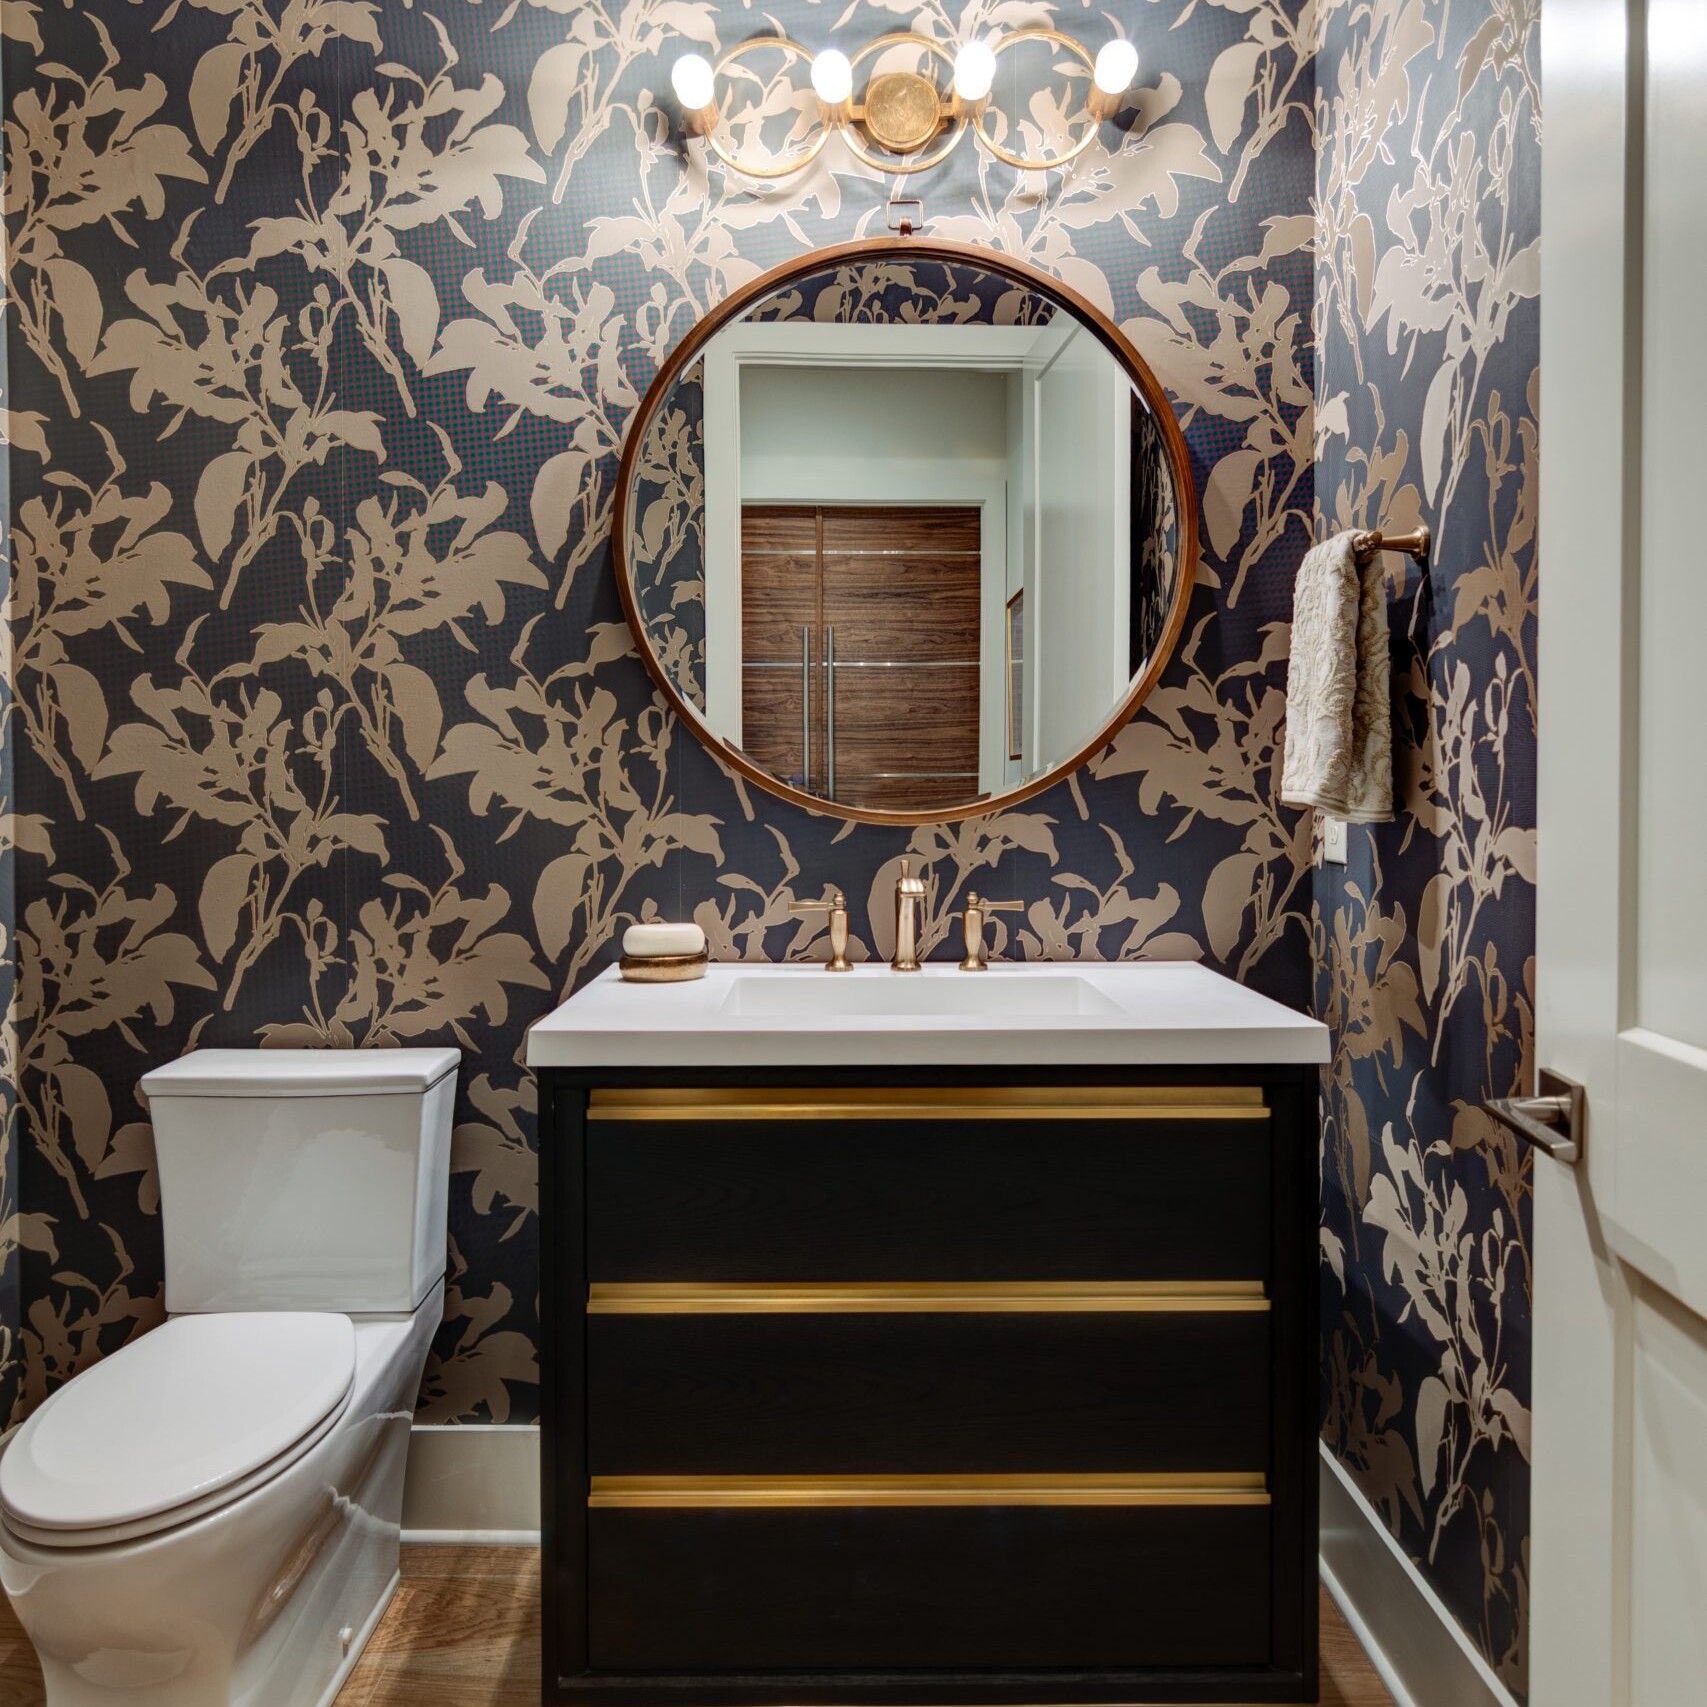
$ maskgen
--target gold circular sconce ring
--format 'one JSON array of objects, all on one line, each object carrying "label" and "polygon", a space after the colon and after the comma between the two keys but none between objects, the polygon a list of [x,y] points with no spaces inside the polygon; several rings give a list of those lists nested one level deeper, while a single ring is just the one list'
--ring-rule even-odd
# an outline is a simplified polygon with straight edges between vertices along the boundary
[{"label": "gold circular sconce ring", "polygon": [[[921,147],[946,120],[946,140],[930,153],[913,157],[898,146],[892,159],[872,151],[856,136],[854,125],[843,126],[843,140],[857,159],[879,172],[908,175],[932,168],[948,158],[965,134],[965,120],[945,95],[921,73],[881,73],[867,84],[864,103],[864,128],[881,144],[887,147],[887,135],[894,135],[904,146],[908,126],[919,124],[920,86],[932,90],[939,118],[921,140]],[[930,37],[911,32],[890,32],[877,38],[853,55],[850,64],[855,67],[887,48],[908,44],[922,49],[945,65],[952,78],[954,57],[944,45]],[[873,91],[877,91],[880,113],[874,121],[871,110]],[[887,83],[893,86],[887,96],[880,86]]]},{"label": "gold circular sconce ring", "polygon": [[[1093,117],[1083,136],[1067,151],[1046,159],[1029,158],[1007,148],[992,138],[983,121],[988,101],[979,103],[972,120],[980,142],[996,158],[1020,170],[1039,171],[1059,169],[1076,160],[1089,146],[1097,134],[1099,122]],[[1003,53],[1026,42],[1044,41],[1065,49],[1080,60],[1094,79],[1095,61],[1087,49],[1073,38],[1055,29],[1040,26],[1021,30],[1003,36],[994,44],[994,52],[998,59]]]},{"label": "gold circular sconce ring", "polygon": [[[828,141],[831,126],[821,121],[817,134],[809,146],[782,164],[756,165],[743,160],[719,138],[718,130],[723,121],[719,116],[704,133],[708,146],[726,166],[746,176],[776,180],[793,175],[812,163]],[[762,49],[773,49],[811,65],[812,54],[805,48],[788,37],[760,35],[734,45],[721,53],[714,66],[714,77],[725,74],[728,68],[746,55]]]}]

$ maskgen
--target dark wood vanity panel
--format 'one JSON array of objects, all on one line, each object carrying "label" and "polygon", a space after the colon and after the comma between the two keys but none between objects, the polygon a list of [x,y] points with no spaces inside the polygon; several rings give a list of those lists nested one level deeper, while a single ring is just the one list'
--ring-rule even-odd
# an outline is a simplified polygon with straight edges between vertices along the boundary
[{"label": "dark wood vanity panel", "polygon": [[1000,1472],[1020,1466],[1066,1471],[1235,1471],[1266,1466],[1270,1425],[1267,1314],[1254,1312],[1205,1314],[1103,1313],[592,1315],[588,1322],[588,1461],[592,1475]]},{"label": "dark wood vanity panel", "polygon": [[1270,1266],[1270,1131],[1265,1109],[1260,1120],[864,1120],[829,1125],[807,1121],[653,1123],[591,1119],[586,1160],[590,1278],[599,1281],[660,1281],[1263,1279]]},{"label": "dark wood vanity panel", "polygon": [[[1055,1077],[1083,1097],[1150,1096],[1142,1114],[1051,1115],[1046,1072],[941,1070],[647,1074],[643,1094],[703,1106],[633,1118],[635,1074],[542,1071],[544,1702],[744,1705],[1307,1702],[1316,1699],[1316,1070],[1258,1066],[1191,1070],[1073,1069]],[[855,1113],[850,1101],[953,1098],[969,1086],[1031,1104],[1015,1118]],[[1242,1098],[1235,1118],[1164,1112],[1188,1093],[1215,1107]]]},{"label": "dark wood vanity panel", "polygon": [[1269,1652],[1269,1518],[1265,1509],[986,1508],[801,1511],[592,1512],[589,1591],[592,1666],[615,1671],[960,1671],[1261,1665]]}]

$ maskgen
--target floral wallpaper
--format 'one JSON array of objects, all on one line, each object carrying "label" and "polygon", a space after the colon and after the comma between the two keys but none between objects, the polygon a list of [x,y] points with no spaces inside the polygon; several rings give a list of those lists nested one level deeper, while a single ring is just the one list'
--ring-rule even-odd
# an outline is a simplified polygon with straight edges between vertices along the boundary
[{"label": "floral wallpaper", "polygon": [[1526,1681],[1531,1230],[1529,1165],[1514,1138],[1479,1111],[1485,1098],[1528,1090],[1533,1058],[1538,404],[1539,0],[1448,7],[1425,0],[1319,0],[1316,492],[1322,529],[1431,523],[1437,544],[1428,570],[1391,556],[1397,822],[1350,829],[1349,864],[1317,872],[1311,909],[1318,1010],[1335,1030],[1326,1094],[1322,1229],[1325,1432],[1330,1445],[1502,1678],[1520,1694]]},{"label": "floral wallpaper", "polygon": [[[525,1026],[609,961],[630,918],[693,915],[722,959],[814,956],[823,926],[787,907],[835,882],[848,892],[862,954],[886,954],[898,858],[929,862],[928,946],[951,953],[949,913],[966,885],[1027,900],[996,932],[1001,953],[1065,958],[1194,956],[1299,1007],[1316,997],[1336,1025],[1323,1205],[1328,1436],[1497,1664],[1521,1666],[1524,1179],[1473,1105],[1515,1079],[1528,1039],[1528,662],[1533,650],[1533,287],[1521,256],[1533,226],[1533,1],[1117,0],[1107,14],[1057,0],[531,0],[3,0],[9,619],[5,844],[16,969],[0,1162],[0,1406],[13,1415],[160,1317],[159,1203],[139,1074],[195,1045],[459,1043],[465,1053],[453,1164],[449,1298],[420,1407],[425,1421],[528,1421],[536,1414],[538,1209]],[[632,651],[609,572],[609,516],[622,434],[653,372],[698,314],[764,267],[811,246],[885,230],[890,184],[833,146],[781,187],[754,187],[681,140],[666,108],[669,60],[771,28],[849,49],[900,25],[952,40],[1044,20],[1099,41],[1114,20],[1144,61],[1129,108],[1065,174],[1021,175],[968,147],[919,181],[924,230],[1022,255],[1105,308],[1171,389],[1204,505],[1204,562],[1181,648],[1146,708],[1078,774],[1016,811],[912,831],[848,826],[758,796],[721,770],[667,714]],[[1410,504],[1443,533],[1439,568],[1400,594],[1406,816],[1357,848],[1346,874],[1313,875],[1311,821],[1276,802],[1291,580],[1316,525],[1408,516]],[[1022,119],[1044,133],[1067,121],[1045,100]]]},{"label": "floral wallpaper", "polygon": [[[21,1311],[21,1227],[18,1190],[20,1121],[15,1092],[16,1077],[14,852],[19,829],[14,807],[13,747],[9,738],[11,670],[6,628],[0,623],[0,727],[0,1429],[16,1409],[22,1368]],[[5,539],[10,511],[9,448],[21,428],[27,439],[30,427],[16,419],[6,405],[10,393],[5,342],[0,339],[0,544]],[[9,559],[0,551],[0,589],[9,588]],[[0,103],[7,92],[3,66],[0,62]],[[0,29],[7,22],[0,13]]]},{"label": "floral wallpaper", "polygon": [[641,448],[633,468],[633,506],[627,544],[627,566],[638,618],[655,658],[684,701],[702,713],[705,707],[704,428],[704,362],[696,359],[687,366],[642,428]]}]

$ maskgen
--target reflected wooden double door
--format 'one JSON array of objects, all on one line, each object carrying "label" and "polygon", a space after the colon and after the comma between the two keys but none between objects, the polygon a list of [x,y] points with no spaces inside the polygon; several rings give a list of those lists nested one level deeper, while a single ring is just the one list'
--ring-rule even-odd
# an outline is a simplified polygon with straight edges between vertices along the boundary
[{"label": "reflected wooden double door", "polygon": [[742,512],[742,747],[756,763],[807,791],[850,806],[924,812],[978,795],[981,682],[981,519],[977,507],[901,507],[747,504]]}]

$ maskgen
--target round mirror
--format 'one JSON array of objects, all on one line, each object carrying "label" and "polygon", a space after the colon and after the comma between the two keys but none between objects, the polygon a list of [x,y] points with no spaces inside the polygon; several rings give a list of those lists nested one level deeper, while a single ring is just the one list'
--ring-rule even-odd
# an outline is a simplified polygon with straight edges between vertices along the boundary
[{"label": "round mirror", "polygon": [[624,607],[652,676],[702,739],[732,767],[771,792],[847,818],[906,824],[954,819],[1024,799],[1084,761],[1124,723],[1157,678],[1183,626],[1197,559],[1197,504],[1184,441],[1162,386],[1114,325],[1075,293],[1027,265],[975,248],[903,236],[818,251],[755,280],[699,323],[665,364],[631,425],[619,474],[613,540]]}]

